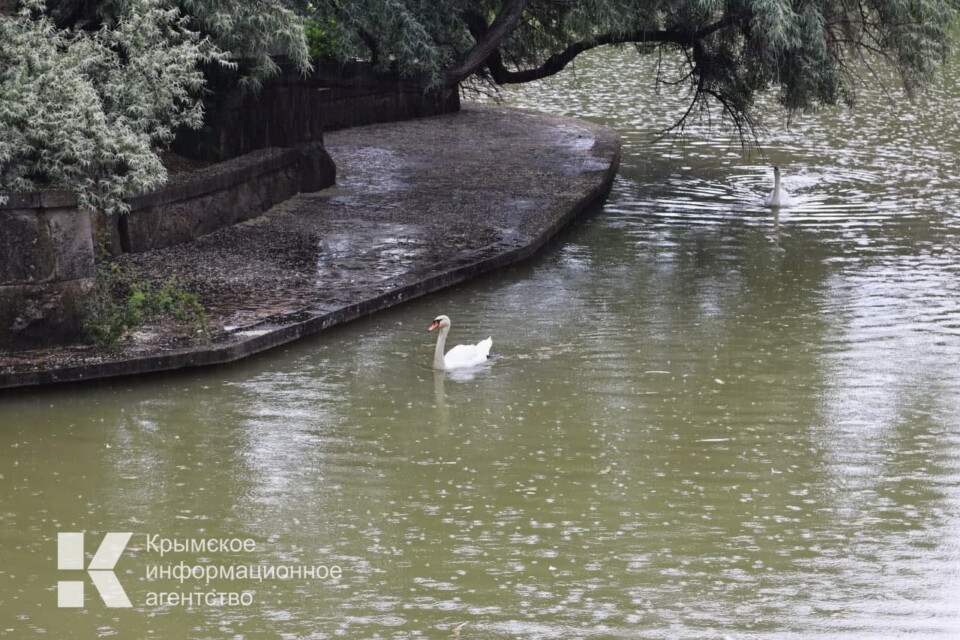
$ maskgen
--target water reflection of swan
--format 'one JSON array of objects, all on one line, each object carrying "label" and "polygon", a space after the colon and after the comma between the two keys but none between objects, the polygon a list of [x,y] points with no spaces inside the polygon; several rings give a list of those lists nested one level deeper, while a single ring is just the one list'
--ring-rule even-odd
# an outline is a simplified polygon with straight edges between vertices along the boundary
[{"label": "water reflection of swan", "polygon": [[774,187],[772,192],[765,200],[765,205],[771,207],[778,208],[790,205],[790,198],[786,191],[781,189],[781,185],[780,166],[774,165]]},{"label": "water reflection of swan", "polygon": [[490,337],[474,345],[457,345],[444,355],[443,351],[447,335],[451,326],[450,318],[442,314],[436,318],[428,328],[428,332],[438,328],[440,329],[435,349],[434,368],[438,370],[448,370],[475,366],[487,361],[492,344],[492,338]]},{"label": "water reflection of swan", "polygon": [[436,409],[435,431],[439,434],[443,434],[448,432],[450,426],[449,411],[446,401],[446,397],[444,389],[444,382],[447,374],[443,371],[435,370],[434,375],[435,409]]}]

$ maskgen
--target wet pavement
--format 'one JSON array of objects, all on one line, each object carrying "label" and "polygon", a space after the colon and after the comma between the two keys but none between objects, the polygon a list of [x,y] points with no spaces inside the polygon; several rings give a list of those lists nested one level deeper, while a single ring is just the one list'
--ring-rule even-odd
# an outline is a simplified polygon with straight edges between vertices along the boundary
[{"label": "wet pavement", "polygon": [[0,355],[0,388],[134,374],[232,361],[427,293],[528,257],[566,223],[608,192],[619,161],[620,141],[614,131],[581,121],[507,108],[468,105],[458,114],[329,132],[324,141],[338,168],[338,186],[323,191],[296,196],[254,219],[209,234],[187,244],[120,257],[120,262],[158,285],[174,277],[198,295],[207,312],[211,338],[189,336],[184,329],[162,321],[141,327],[112,352],[86,345]]}]

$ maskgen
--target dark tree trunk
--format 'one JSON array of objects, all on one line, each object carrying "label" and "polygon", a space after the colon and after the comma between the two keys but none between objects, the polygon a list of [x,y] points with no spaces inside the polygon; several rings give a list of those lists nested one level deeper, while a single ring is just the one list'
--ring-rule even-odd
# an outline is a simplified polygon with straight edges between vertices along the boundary
[{"label": "dark tree trunk", "polygon": [[486,64],[487,60],[497,51],[502,41],[511,34],[519,23],[530,0],[504,0],[499,13],[474,46],[460,59],[456,65],[444,72],[444,82],[449,86],[455,86],[464,80]]},{"label": "dark tree trunk", "polygon": [[97,3],[93,0],[52,0],[47,6],[55,22],[59,28],[94,28],[98,23]]}]

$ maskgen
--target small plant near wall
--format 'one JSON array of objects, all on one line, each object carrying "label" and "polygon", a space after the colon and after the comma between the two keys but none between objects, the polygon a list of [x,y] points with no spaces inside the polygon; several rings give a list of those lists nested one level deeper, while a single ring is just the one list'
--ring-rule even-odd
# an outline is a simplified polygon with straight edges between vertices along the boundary
[{"label": "small plant near wall", "polygon": [[97,294],[92,302],[85,305],[82,310],[85,337],[102,348],[114,349],[136,328],[154,320],[163,319],[176,323],[192,336],[209,340],[207,315],[196,294],[187,290],[182,282],[173,277],[159,287],[145,279],[132,267],[122,265],[110,256],[105,242],[98,242],[97,260]]}]

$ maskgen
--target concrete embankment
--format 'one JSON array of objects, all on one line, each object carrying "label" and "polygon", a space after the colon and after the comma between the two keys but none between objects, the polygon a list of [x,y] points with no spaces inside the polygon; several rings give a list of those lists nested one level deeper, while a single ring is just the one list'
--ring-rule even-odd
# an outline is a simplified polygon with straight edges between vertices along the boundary
[{"label": "concrete embankment", "polygon": [[324,142],[338,166],[338,186],[310,194],[302,194],[272,208],[265,215],[208,234],[188,243],[120,257],[121,264],[160,284],[173,276],[197,293],[207,310],[211,339],[203,340],[161,322],[142,327],[113,352],[82,345],[0,354],[0,389],[126,375],[230,362],[402,302],[529,257],[570,220],[608,193],[620,159],[620,140],[613,131],[582,121],[499,107],[466,106],[460,113],[432,118],[354,128],[327,134]]}]

